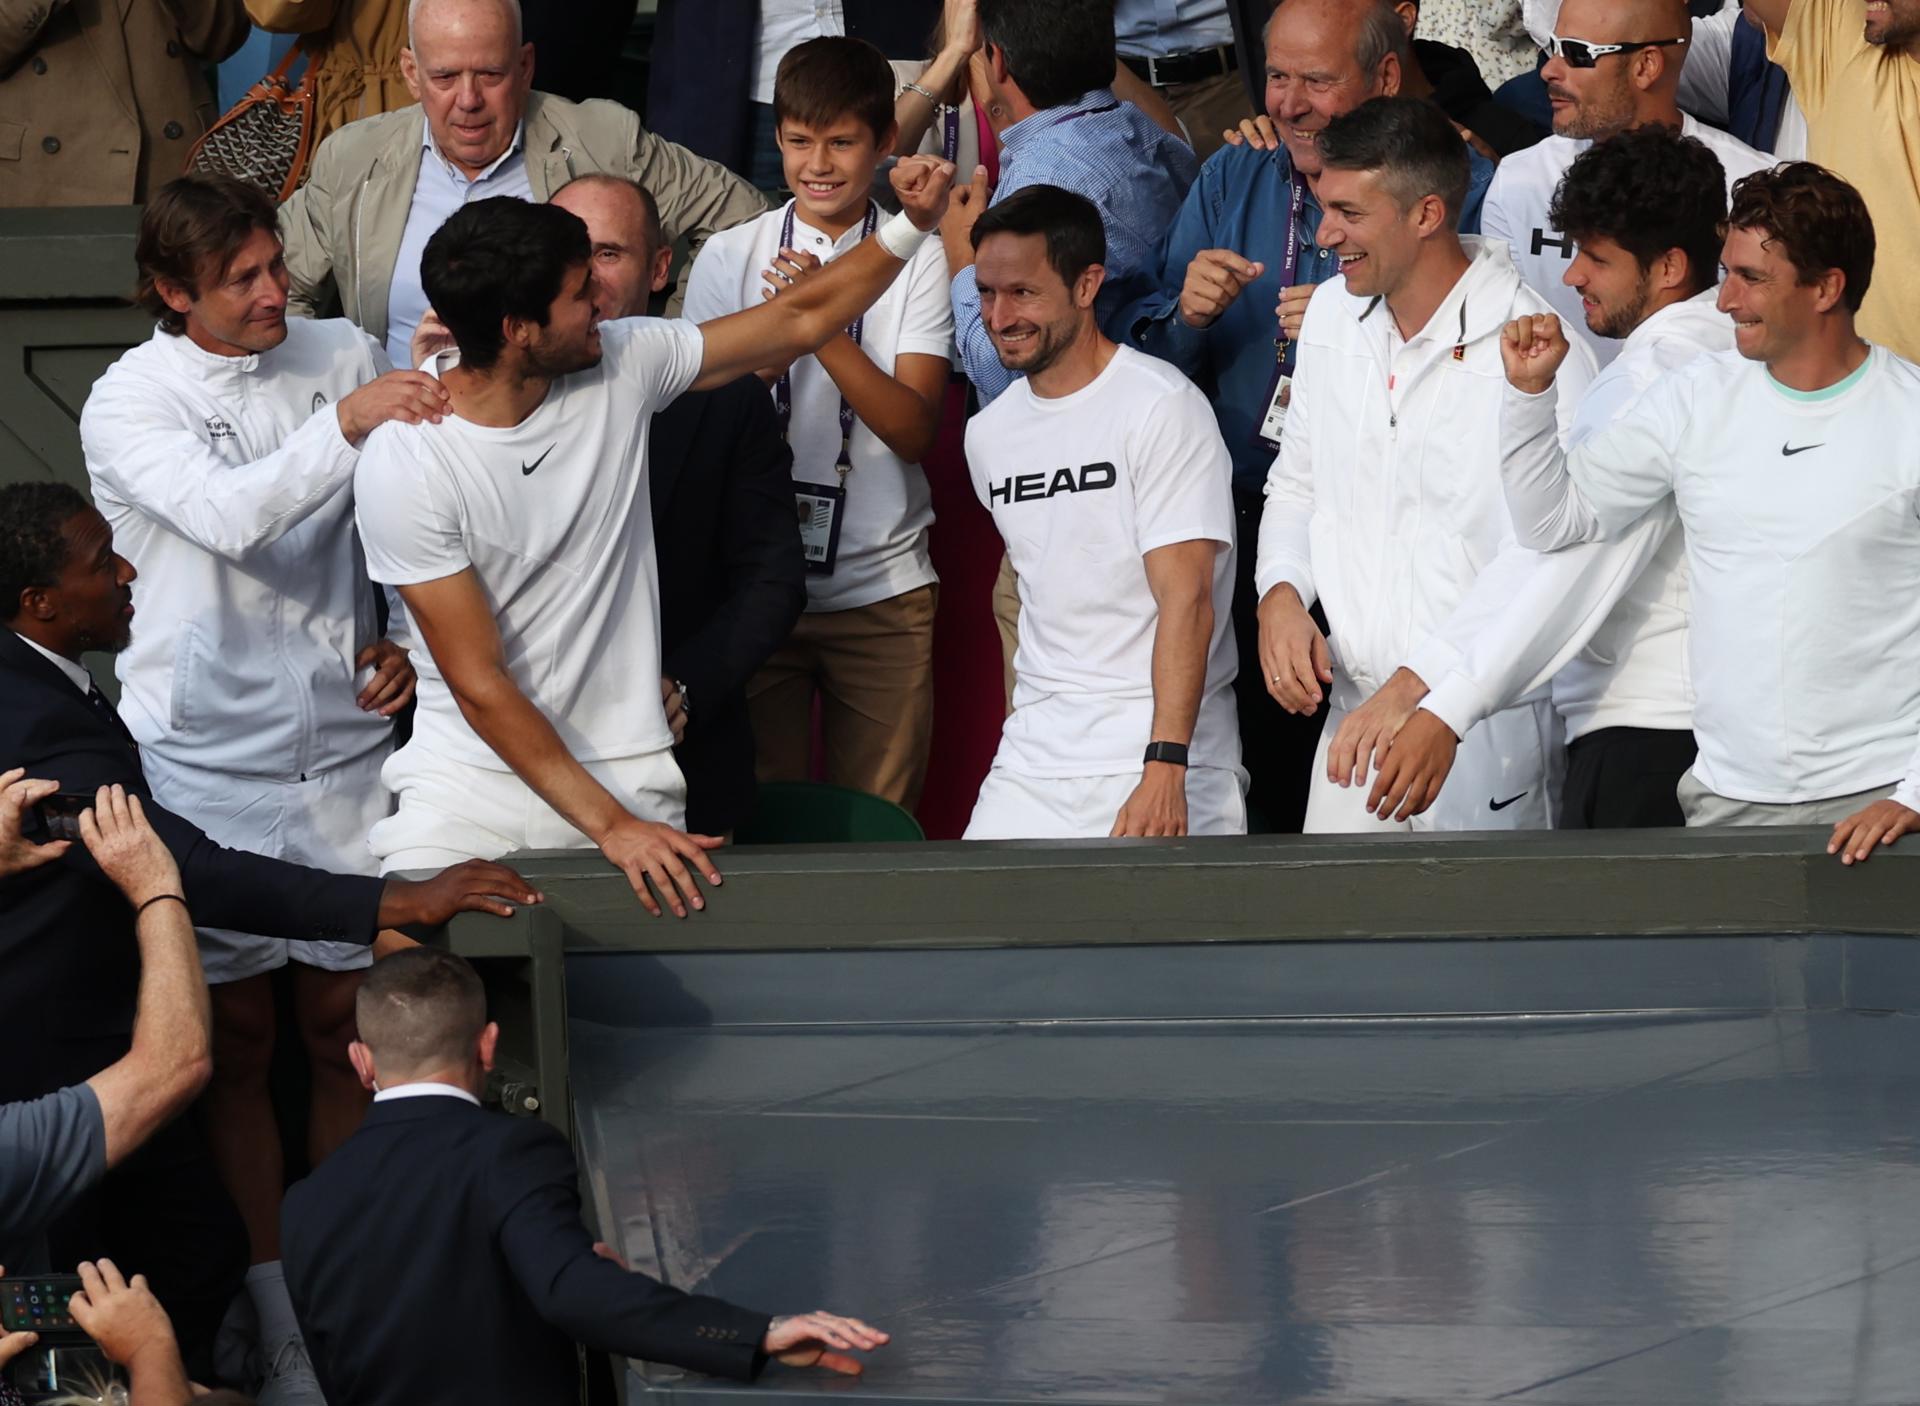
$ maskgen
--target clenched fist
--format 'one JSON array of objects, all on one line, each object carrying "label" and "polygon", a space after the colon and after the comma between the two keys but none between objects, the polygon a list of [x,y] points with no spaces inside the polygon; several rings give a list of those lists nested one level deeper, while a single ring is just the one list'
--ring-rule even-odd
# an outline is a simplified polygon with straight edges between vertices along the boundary
[{"label": "clenched fist", "polygon": [[1570,344],[1556,315],[1544,314],[1519,318],[1509,323],[1503,331],[1501,349],[1504,368],[1510,384],[1525,394],[1540,395],[1553,385],[1557,372],[1570,351]]},{"label": "clenched fist", "polygon": [[930,233],[937,228],[946,209],[956,170],[953,163],[931,156],[915,155],[901,159],[892,170],[891,181],[904,211],[917,229]]}]

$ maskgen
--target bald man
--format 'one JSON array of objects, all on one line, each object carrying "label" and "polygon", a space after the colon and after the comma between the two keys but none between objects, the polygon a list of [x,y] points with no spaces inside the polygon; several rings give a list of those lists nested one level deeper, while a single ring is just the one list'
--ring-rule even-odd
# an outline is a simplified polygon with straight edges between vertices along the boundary
[{"label": "bald man", "polygon": [[[1676,98],[1692,26],[1684,0],[1564,0],[1542,74],[1552,107],[1554,136],[1501,162],[1487,195],[1481,221],[1485,236],[1507,240],[1523,280],[1545,297],[1568,329],[1587,328],[1582,294],[1562,281],[1576,251],[1575,242],[1553,225],[1548,213],[1553,194],[1574,159],[1595,142],[1649,122],[1674,127],[1704,143],[1722,163],[1729,191],[1740,178],[1772,165],[1772,158],[1682,113]],[[1603,367],[1619,352],[1620,343],[1581,333]]]},{"label": "bald man", "polygon": [[409,366],[409,341],[427,307],[418,272],[426,241],[445,220],[471,200],[505,195],[542,202],[577,176],[600,171],[638,181],[654,194],[668,242],[690,237],[695,248],[710,234],[764,213],[764,198],[725,168],[645,132],[634,112],[607,100],[574,103],[532,90],[536,54],[522,36],[519,0],[411,0],[409,46],[401,54],[402,75],[418,104],[348,124],[320,144],[308,182],[281,209],[281,228],[292,285],[289,312],[314,317],[334,307],[384,344],[396,365]]}]

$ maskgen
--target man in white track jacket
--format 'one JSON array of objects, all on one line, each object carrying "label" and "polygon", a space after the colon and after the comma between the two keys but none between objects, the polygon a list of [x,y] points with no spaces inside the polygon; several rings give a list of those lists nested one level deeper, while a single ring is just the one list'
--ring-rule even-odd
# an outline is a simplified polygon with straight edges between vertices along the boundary
[{"label": "man in white track jacket", "polygon": [[[1291,712],[1311,711],[1330,692],[1331,708],[1312,779],[1306,829],[1319,833],[1378,829],[1368,807],[1370,775],[1424,695],[1459,662],[1445,635],[1449,617],[1483,573],[1495,572],[1507,591],[1518,591],[1542,559],[1515,546],[1499,486],[1500,334],[1507,320],[1548,308],[1515,274],[1504,245],[1461,240],[1454,226],[1468,176],[1464,145],[1438,110],[1415,100],[1383,97],[1331,122],[1322,137],[1321,242],[1340,256],[1345,283],[1323,286],[1307,307],[1284,444],[1269,477],[1256,572],[1261,598],[1261,656],[1270,692]],[[1431,830],[1549,828],[1554,812],[1558,745],[1549,702],[1543,691],[1473,727],[1462,747],[1454,784],[1440,800],[1414,792],[1400,811],[1379,816]],[[1590,355],[1575,353],[1567,374],[1582,390],[1595,372]],[[1323,639],[1307,612],[1316,598],[1324,606],[1332,641]]]},{"label": "man in white track jacket", "polygon": [[[1693,762],[1692,685],[1687,665],[1687,578],[1684,537],[1667,501],[1615,537],[1552,555],[1518,595],[1486,577],[1454,615],[1447,638],[1464,656],[1393,742],[1394,782],[1381,799],[1396,808],[1411,780],[1448,767],[1457,741],[1473,724],[1547,682],[1570,743],[1558,828],[1680,826],[1677,783]],[[1576,159],[1552,201],[1555,225],[1573,231],[1580,248],[1565,277],[1582,301],[1588,331],[1622,347],[1580,401],[1568,444],[1578,446],[1620,417],[1647,388],[1706,353],[1733,350],[1733,324],[1717,307],[1715,285],[1727,206],[1718,160],[1706,146],[1665,127],[1646,127],[1600,142]]]},{"label": "man in white track jacket", "polygon": [[1689,824],[1835,824],[1828,848],[1851,864],[1920,824],[1920,423],[1920,368],[1858,338],[1853,320],[1873,274],[1873,224],[1857,191],[1824,169],[1801,162],[1748,178],[1735,194],[1722,260],[1728,271],[1719,304],[1734,320],[1737,351],[1704,357],[1655,386],[1613,427],[1568,455],[1554,439],[1555,377],[1567,344],[1555,317],[1516,320],[1503,346],[1510,383],[1503,419],[1503,479],[1519,537],[1543,550],[1607,537],[1671,497],[1685,532],[1691,573],[1691,652],[1699,758],[1679,788]]},{"label": "man in white track jacket", "polygon": [[[377,345],[346,321],[287,320],[288,284],[271,200],[235,181],[183,176],[146,206],[139,240],[140,300],[160,321],[152,339],[123,355],[95,385],[81,415],[82,442],[96,503],[141,579],[141,619],[117,665],[123,718],[142,749],[142,766],[156,799],[224,844],[343,873],[377,873],[365,836],[390,805],[378,771],[391,746],[391,717],[413,693],[407,651],[379,636],[375,598],[355,531],[351,485],[361,442],[379,422],[436,416],[445,396],[431,377],[388,371]],[[360,972],[372,959],[365,944],[287,942],[205,928],[199,934],[214,1016],[216,1068],[208,1093],[210,1142],[253,1239],[255,1296],[271,1356],[295,1330],[276,1278],[280,1144],[266,1082],[276,1026],[269,971],[293,962],[296,1017],[315,1068],[309,1144],[318,1158],[354,1129],[365,1101],[346,1054]]]}]

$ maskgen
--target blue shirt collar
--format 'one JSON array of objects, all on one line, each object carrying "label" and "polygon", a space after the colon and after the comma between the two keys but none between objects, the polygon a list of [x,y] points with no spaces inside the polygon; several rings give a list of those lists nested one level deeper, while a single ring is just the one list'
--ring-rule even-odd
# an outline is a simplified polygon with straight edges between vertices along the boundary
[{"label": "blue shirt collar", "polygon": [[1100,88],[1081,95],[1067,104],[1042,110],[1007,127],[1002,134],[1001,141],[1004,150],[1011,151],[1038,138],[1039,134],[1084,111],[1118,102],[1111,88]]},{"label": "blue shirt collar", "polygon": [[[470,181],[475,184],[490,178],[503,166],[522,152],[525,129],[524,116],[517,124],[507,149],[498,158]],[[464,170],[456,166],[441,153],[433,139],[430,126],[423,114],[422,137],[422,147],[425,154],[438,160],[449,175],[454,175],[463,181],[469,180]]]}]

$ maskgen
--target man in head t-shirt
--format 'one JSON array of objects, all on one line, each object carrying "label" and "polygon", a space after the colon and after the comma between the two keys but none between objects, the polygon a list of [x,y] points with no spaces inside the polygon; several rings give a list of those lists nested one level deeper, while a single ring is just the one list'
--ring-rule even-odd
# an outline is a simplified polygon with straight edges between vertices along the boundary
[{"label": "man in head t-shirt", "polygon": [[972,229],[982,318],[1004,366],[1025,376],[969,425],[966,451],[977,492],[994,517],[1019,578],[1021,619],[1012,713],[966,832],[967,838],[1048,838],[1245,833],[1245,787],[1231,686],[1235,670],[1230,618],[1233,571],[1233,517],[1228,456],[1205,398],[1175,368],[1106,339],[1094,320],[1105,246],[1098,212],[1088,200],[1052,186],[1035,186],[994,205]]}]

